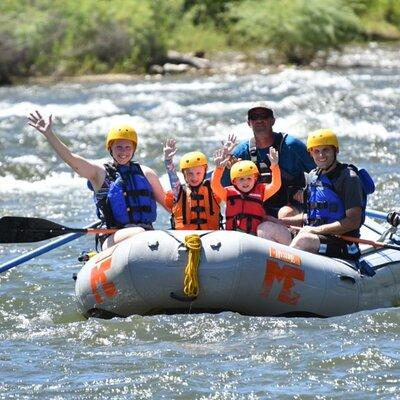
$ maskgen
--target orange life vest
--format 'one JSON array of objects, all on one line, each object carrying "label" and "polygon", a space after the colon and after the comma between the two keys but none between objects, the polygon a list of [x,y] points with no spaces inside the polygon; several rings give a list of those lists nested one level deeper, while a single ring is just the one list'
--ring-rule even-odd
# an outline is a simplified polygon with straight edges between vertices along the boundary
[{"label": "orange life vest", "polygon": [[209,180],[205,180],[198,188],[189,188],[185,185],[182,185],[177,201],[172,206],[172,215],[171,222],[173,229],[182,230],[218,230],[220,227],[221,218],[220,213],[220,207],[215,197],[212,193]]},{"label": "orange life vest", "polygon": [[257,227],[264,219],[266,215],[263,205],[263,197],[265,185],[257,183],[250,192],[246,193],[241,192],[233,186],[226,187],[226,230],[232,230],[243,231],[257,236]]}]

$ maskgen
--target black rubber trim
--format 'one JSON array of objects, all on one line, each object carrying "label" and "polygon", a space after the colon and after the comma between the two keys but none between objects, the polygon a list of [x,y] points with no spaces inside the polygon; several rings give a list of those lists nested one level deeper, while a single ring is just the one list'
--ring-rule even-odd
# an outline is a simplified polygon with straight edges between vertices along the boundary
[{"label": "black rubber trim", "polygon": [[174,292],[171,292],[170,295],[170,297],[176,300],[183,302],[191,302],[197,299],[197,296],[191,296],[181,295]]},{"label": "black rubber trim", "polygon": [[339,277],[340,280],[346,282],[353,283],[351,284],[356,284],[356,282],[355,278],[349,276],[345,276],[343,275]]}]

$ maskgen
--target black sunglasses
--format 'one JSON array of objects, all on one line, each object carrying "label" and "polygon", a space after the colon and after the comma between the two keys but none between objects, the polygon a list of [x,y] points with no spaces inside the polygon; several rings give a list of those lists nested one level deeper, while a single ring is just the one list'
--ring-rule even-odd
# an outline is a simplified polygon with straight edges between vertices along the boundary
[{"label": "black sunglasses", "polygon": [[262,112],[264,113],[251,113],[248,117],[249,120],[262,120],[266,119],[271,118],[271,115],[268,113]]}]

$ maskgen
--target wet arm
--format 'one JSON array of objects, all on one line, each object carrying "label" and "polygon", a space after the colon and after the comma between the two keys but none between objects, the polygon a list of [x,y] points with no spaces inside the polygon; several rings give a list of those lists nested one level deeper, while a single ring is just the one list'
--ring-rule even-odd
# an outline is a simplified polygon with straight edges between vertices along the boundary
[{"label": "wet arm", "polygon": [[141,166],[142,169],[144,174],[148,180],[152,187],[154,194],[155,200],[160,204],[166,209],[168,210],[165,203],[166,194],[164,190],[156,173],[150,168],[145,166]]},{"label": "wet arm", "polygon": [[224,167],[216,167],[213,172],[211,180],[211,187],[212,191],[221,201],[225,201],[226,203],[226,190],[221,184],[221,179],[224,169]]},{"label": "wet arm", "polygon": [[175,167],[173,163],[172,159],[165,159],[164,162],[168,175],[173,195],[175,201],[177,201],[179,194],[181,186]]},{"label": "wet arm", "polygon": [[309,228],[309,232],[316,234],[333,235],[339,235],[344,234],[353,230],[357,230],[361,224],[361,217],[362,211],[361,207],[356,207],[346,210],[344,218],[339,221],[336,221],[331,223]]},{"label": "wet arm", "polygon": [[28,124],[43,135],[61,159],[82,177],[88,179],[96,191],[101,188],[105,175],[105,171],[104,167],[100,166],[77,155],[71,152],[69,148],[56,136],[52,129],[52,114],[47,119],[43,118],[39,111],[34,112],[29,114],[28,119]]},{"label": "wet arm", "polygon": [[281,173],[280,169],[278,165],[271,165],[272,180],[271,183],[265,186],[263,201],[265,201],[272,196],[280,189],[281,185]]},{"label": "wet arm", "polygon": [[47,139],[49,143],[62,160],[72,168],[76,173],[82,177],[87,179],[94,183],[94,187],[100,188],[105,175],[104,168],[78,155],[71,152],[69,148],[53,133],[49,135],[48,134]]}]

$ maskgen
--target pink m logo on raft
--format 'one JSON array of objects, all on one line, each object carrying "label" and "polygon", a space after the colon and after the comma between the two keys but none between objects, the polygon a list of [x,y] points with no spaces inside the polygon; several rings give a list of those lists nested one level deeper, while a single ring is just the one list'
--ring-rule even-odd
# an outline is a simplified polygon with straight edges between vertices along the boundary
[{"label": "pink m logo on raft", "polygon": [[267,260],[265,274],[263,284],[263,289],[261,295],[263,297],[268,297],[271,291],[273,284],[274,280],[283,281],[281,290],[276,300],[292,305],[296,305],[300,297],[300,294],[291,292],[294,285],[294,279],[304,281],[304,271],[296,267],[285,265],[281,268],[277,262],[271,260]]},{"label": "pink m logo on raft", "polygon": [[98,285],[101,285],[106,296],[110,298],[117,294],[117,290],[113,282],[108,282],[105,272],[106,270],[110,269],[112,257],[104,259],[98,267],[96,263],[93,267],[91,271],[91,288],[95,298],[97,304],[104,302],[98,291]]}]

